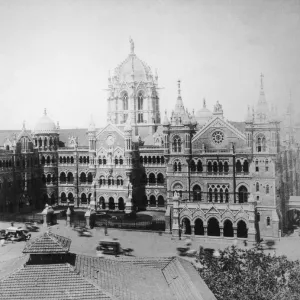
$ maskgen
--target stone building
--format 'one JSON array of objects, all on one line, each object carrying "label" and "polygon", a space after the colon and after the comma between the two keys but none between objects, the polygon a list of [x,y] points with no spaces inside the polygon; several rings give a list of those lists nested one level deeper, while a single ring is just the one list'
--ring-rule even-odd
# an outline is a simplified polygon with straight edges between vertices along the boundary
[{"label": "stone building", "polygon": [[[15,178],[22,178],[26,185],[27,194],[32,199],[29,205],[33,208],[43,207],[46,202],[52,205],[73,205],[77,207],[88,207],[90,201],[99,210],[118,210],[128,212],[135,210],[161,210],[166,212],[166,228],[176,235],[180,234],[188,235],[232,238],[237,237],[253,240],[262,237],[278,238],[279,234],[279,217],[282,206],[280,200],[276,195],[279,178],[276,173],[276,162],[281,149],[281,136],[282,129],[275,108],[270,110],[265,95],[262,76],[258,100],[255,109],[249,109],[244,122],[233,122],[226,120],[222,106],[218,101],[211,112],[208,108],[204,99],[202,109],[195,108],[196,112],[190,113],[184,106],[180,83],[178,81],[178,96],[171,114],[165,113],[162,122],[159,110],[158,75],[153,76],[150,67],[136,56],[132,40],[129,55],[108,78],[108,122],[104,128],[97,128],[92,119],[87,129],[64,130],[59,128],[47,115],[46,111],[31,133],[24,129],[15,136],[6,138],[7,132],[0,132],[4,149],[1,154],[2,160],[1,177],[2,187],[0,193],[0,207],[7,205],[8,197],[12,203],[11,210],[17,210],[18,197],[25,188],[14,196],[10,195],[7,181],[16,184]],[[17,167],[18,156],[20,161],[20,172]],[[30,157],[28,165],[26,158]]]}]

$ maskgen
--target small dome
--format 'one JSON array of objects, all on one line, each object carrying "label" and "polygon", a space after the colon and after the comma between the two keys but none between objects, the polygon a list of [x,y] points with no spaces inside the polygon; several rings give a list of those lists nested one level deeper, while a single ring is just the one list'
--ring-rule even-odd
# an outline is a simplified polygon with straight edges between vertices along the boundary
[{"label": "small dome", "polygon": [[34,128],[34,133],[53,133],[57,131],[57,128],[54,122],[47,116],[46,109],[44,111],[44,115],[39,119]]},{"label": "small dome", "polygon": [[195,119],[197,120],[198,124],[205,124],[213,115],[213,114],[210,110],[206,108],[206,102],[204,98],[203,103],[203,108],[197,111],[196,114]]}]

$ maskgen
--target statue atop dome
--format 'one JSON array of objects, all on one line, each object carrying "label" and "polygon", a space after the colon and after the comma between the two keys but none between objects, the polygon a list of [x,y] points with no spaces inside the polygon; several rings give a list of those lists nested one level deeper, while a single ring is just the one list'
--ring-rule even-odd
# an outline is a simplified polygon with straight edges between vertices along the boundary
[{"label": "statue atop dome", "polygon": [[130,37],[129,41],[130,41],[131,54],[134,54],[134,42],[132,38]]},{"label": "statue atop dome", "polygon": [[214,112],[221,112],[222,110],[222,106],[219,102],[218,100],[216,104],[214,107]]}]

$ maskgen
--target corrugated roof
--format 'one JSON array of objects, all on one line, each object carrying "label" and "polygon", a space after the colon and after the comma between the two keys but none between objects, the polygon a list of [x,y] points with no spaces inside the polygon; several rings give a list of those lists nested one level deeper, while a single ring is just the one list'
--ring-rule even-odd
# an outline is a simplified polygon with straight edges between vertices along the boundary
[{"label": "corrugated roof", "polygon": [[27,243],[23,251],[23,253],[37,254],[47,254],[66,253],[68,252],[71,244],[71,240],[62,236],[57,235],[50,232],[45,232],[44,234]]}]

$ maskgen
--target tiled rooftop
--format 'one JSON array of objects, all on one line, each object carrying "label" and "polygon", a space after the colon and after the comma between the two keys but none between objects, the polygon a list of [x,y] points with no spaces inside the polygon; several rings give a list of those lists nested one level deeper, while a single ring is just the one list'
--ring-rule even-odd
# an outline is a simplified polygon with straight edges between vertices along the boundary
[{"label": "tiled rooftop", "polygon": [[27,243],[23,251],[23,253],[37,254],[52,254],[67,253],[69,250],[71,242],[71,240],[67,238],[54,234],[50,232],[46,232],[46,233]]},{"label": "tiled rooftop", "polygon": [[73,268],[68,264],[52,264],[48,265],[26,265],[23,268],[0,281],[0,300],[29,300],[40,299],[46,300],[50,299],[54,300],[67,299],[77,300],[110,299],[114,299],[106,294],[93,284],[89,282],[72,270]]}]

